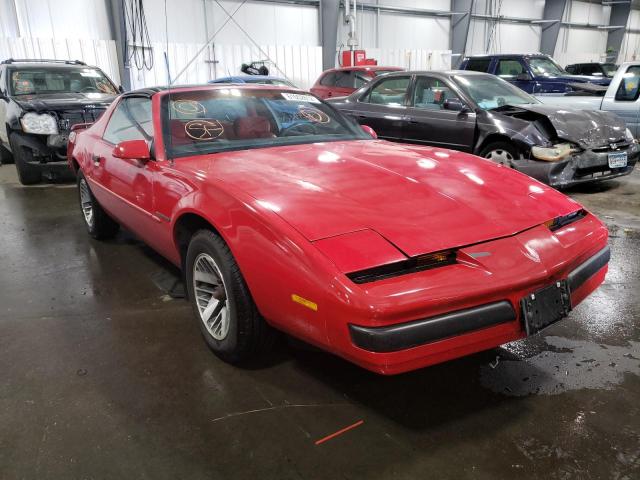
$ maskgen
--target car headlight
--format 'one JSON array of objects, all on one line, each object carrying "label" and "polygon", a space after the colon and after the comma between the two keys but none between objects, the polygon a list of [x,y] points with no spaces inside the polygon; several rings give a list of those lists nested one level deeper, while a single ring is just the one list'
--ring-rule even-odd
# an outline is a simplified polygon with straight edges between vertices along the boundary
[{"label": "car headlight", "polygon": [[22,116],[20,121],[24,132],[27,133],[48,135],[57,134],[58,132],[58,128],[56,118],[48,114],[39,114],[32,112],[28,112]]},{"label": "car headlight", "polygon": [[629,128],[626,128],[625,133],[625,139],[630,142],[635,143],[637,143],[637,141],[634,137],[632,133]]},{"label": "car headlight", "polygon": [[535,146],[531,148],[531,152],[533,156],[537,159],[547,161],[558,161],[564,158],[577,150],[571,144],[567,143],[557,144],[552,147],[545,147]]}]

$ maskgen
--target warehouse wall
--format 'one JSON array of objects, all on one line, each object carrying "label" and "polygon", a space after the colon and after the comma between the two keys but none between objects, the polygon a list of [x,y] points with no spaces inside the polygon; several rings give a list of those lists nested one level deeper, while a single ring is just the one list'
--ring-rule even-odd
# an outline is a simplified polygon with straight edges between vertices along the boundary
[{"label": "warehouse wall", "polygon": [[[181,43],[204,43],[216,30],[222,28],[213,41],[217,44],[252,45],[251,41],[232,20],[223,26],[228,17],[224,10],[231,14],[243,3],[239,0],[220,0],[220,7],[214,0],[167,0],[167,17],[171,20],[165,25],[164,3],[156,0],[144,0],[147,22],[152,42],[167,42],[165,31],[168,26],[168,42]],[[233,19],[259,44],[319,46],[319,17],[318,8],[313,6],[278,4],[255,1],[248,1],[233,15]]]},{"label": "warehouse wall", "polygon": [[[471,19],[467,44],[467,54],[496,53],[527,53],[539,51],[541,27],[522,24],[488,21],[481,19]],[[473,11],[477,14],[502,15],[509,17],[517,17],[539,19],[543,17],[545,0],[505,0],[501,1],[476,0]]]},{"label": "warehouse wall", "polygon": [[[379,15],[376,11],[363,10],[360,6],[357,11],[357,32],[361,48],[368,48],[445,50],[449,49],[450,21],[449,17],[438,17],[411,15],[381,11]],[[449,11],[451,6],[451,0],[431,0],[427,2],[423,0],[378,0],[379,5]],[[342,22],[342,15],[339,22],[338,41],[338,47],[342,44],[346,45],[347,39],[348,26]],[[367,3],[376,3],[376,0],[367,0]]]},{"label": "warehouse wall", "polygon": [[[618,58],[618,62],[633,61],[640,59],[640,34],[636,33],[626,33],[622,43]],[[631,10],[627,27],[634,30],[640,30],[640,10]]]},{"label": "warehouse wall", "polygon": [[80,38],[96,40],[110,38],[110,33],[105,0],[40,0],[16,0],[15,19],[11,20],[13,14],[11,5],[12,1],[0,0],[0,27],[8,26],[6,31],[0,32],[0,36],[14,37],[19,35],[25,37],[64,38]]},{"label": "warehouse wall", "polygon": [[[589,29],[563,26],[560,30],[554,56],[563,66],[569,63],[589,61],[601,61],[605,60],[608,31],[604,30]],[[599,4],[579,1],[572,1],[567,3],[563,20],[572,22],[608,25],[611,7]]]}]

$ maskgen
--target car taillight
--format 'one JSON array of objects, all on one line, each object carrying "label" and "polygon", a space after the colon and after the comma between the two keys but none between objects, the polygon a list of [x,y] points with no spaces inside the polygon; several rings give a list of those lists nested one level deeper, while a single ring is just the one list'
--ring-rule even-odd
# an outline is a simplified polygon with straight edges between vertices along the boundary
[{"label": "car taillight", "polygon": [[453,250],[448,250],[427,254],[421,255],[390,264],[350,273],[346,275],[355,283],[359,284],[372,282],[398,276],[450,265],[456,263],[456,252]]}]

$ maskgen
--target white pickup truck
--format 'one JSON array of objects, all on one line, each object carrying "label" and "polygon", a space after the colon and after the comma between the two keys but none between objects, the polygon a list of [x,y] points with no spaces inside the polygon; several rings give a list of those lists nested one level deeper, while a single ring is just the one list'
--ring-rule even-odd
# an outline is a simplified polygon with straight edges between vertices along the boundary
[{"label": "white pickup truck", "polygon": [[563,106],[586,110],[601,110],[613,113],[622,118],[635,138],[640,138],[640,62],[626,62],[620,66],[608,87],[590,86],[585,87],[590,91],[576,91],[562,95],[537,95],[536,97],[543,103],[556,106]]}]

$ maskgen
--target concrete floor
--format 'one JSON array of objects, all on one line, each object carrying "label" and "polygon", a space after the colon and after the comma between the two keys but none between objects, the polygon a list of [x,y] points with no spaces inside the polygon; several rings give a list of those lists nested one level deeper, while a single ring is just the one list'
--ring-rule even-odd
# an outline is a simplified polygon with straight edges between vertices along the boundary
[{"label": "concrete floor", "polygon": [[[613,256],[606,284],[562,321],[540,335],[499,349],[397,377],[378,377],[329,355],[283,345],[260,366],[243,370],[223,364],[207,350],[187,303],[165,295],[175,272],[149,249],[124,234],[108,244],[90,240],[84,231],[73,185],[48,185],[25,188],[18,185],[12,164],[0,169],[0,479],[303,479],[534,479],[639,479],[640,470],[640,170],[631,177],[569,192],[610,224]],[[361,420],[363,424],[318,446],[315,441]]]}]

